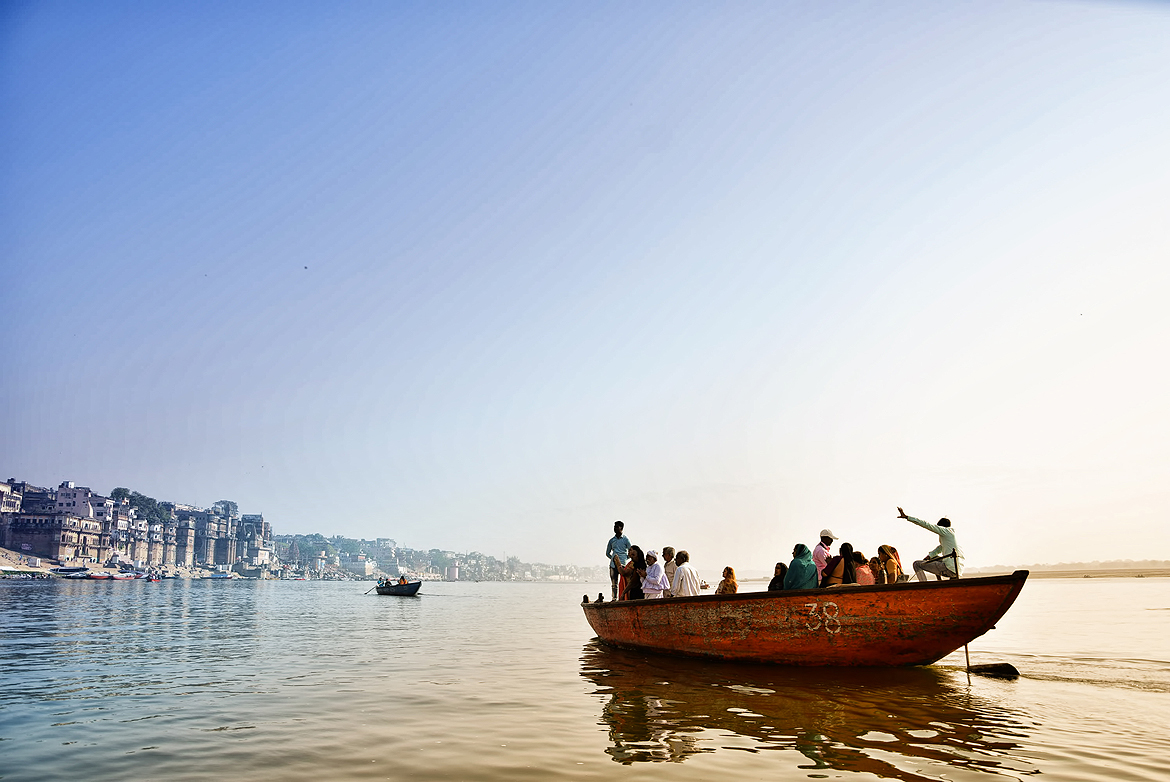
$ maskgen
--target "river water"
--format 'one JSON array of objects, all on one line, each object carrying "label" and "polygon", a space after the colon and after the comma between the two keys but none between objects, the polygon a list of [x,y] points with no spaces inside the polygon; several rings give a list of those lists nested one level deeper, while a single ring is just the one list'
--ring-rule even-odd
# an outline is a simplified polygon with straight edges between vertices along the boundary
[{"label": "river water", "polygon": [[963,780],[1027,779],[1094,781],[1170,780],[1170,579],[1032,579],[999,627],[971,645],[972,662],[1012,662],[1023,675],[1013,682],[965,675],[961,652],[925,669],[817,670],[719,664],[630,653],[597,645],[578,605],[583,591],[608,590],[608,584],[426,583],[417,598],[378,597],[359,582],[172,581],[160,582],[0,581],[0,780],[207,780],[608,780],[649,773],[674,780],[836,779]]}]

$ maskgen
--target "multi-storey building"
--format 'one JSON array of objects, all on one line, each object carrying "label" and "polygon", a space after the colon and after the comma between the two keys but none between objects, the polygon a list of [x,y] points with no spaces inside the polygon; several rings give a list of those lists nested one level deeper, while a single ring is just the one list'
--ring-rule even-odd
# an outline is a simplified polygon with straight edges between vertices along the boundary
[{"label": "multi-storey building", "polygon": [[66,480],[55,491],[11,480],[0,484],[0,546],[61,561],[106,562],[116,553],[119,558],[157,566],[234,565],[241,562],[261,569],[275,564],[271,527],[260,514],[237,517],[232,503],[218,503],[209,511],[178,504],[169,516],[147,518],[139,515],[126,499],[117,502]]},{"label": "multi-storey building", "polygon": [[177,566],[188,568],[193,567],[195,560],[195,519],[187,512],[181,512],[176,522],[175,533],[175,557],[174,561]]},{"label": "multi-storey building", "polygon": [[237,540],[237,559],[245,561],[254,567],[264,567],[274,562],[272,535],[271,527],[264,519],[262,514],[245,514],[240,517]]},{"label": "multi-storey building", "polygon": [[[9,510],[3,512],[0,522],[0,543],[6,547],[58,560],[102,561],[109,553],[109,536],[104,528],[106,505],[101,497],[83,488],[79,490],[72,482],[63,482],[57,491],[29,485],[23,482],[8,481]],[[20,505],[13,510],[13,498],[19,494]]]},{"label": "multi-storey building", "polygon": [[7,513],[16,513],[20,510],[22,499],[22,490],[21,485],[13,479],[9,479],[9,481],[4,483],[0,483],[0,516]]}]

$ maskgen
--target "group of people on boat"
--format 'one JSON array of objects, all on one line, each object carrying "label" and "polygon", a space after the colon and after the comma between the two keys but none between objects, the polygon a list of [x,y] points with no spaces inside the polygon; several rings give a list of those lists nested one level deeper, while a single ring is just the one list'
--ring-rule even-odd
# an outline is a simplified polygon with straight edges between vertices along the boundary
[{"label": "group of people on boat", "polygon": [[705,586],[699,578],[697,572],[690,563],[689,553],[685,550],[675,551],[673,547],[664,547],[660,555],[657,550],[643,551],[639,546],[632,544],[624,532],[624,522],[616,521],[614,525],[614,535],[607,544],[606,555],[610,562],[611,596],[613,600],[654,599],[666,597],[698,595]]},{"label": "group of people on boat", "polygon": [[406,575],[400,575],[396,580],[390,577],[386,577],[379,579],[377,586],[405,585],[410,583]]},{"label": "group of people on boat", "polygon": [[[897,584],[908,580],[897,549],[888,544],[879,545],[876,556],[868,558],[848,542],[841,543],[837,554],[832,554],[832,546],[839,538],[828,528],[821,530],[819,543],[811,550],[803,542],[795,545],[791,563],[777,562],[768,591],[839,587],[852,585]],[[645,552],[624,534],[624,523],[618,520],[614,525],[614,536],[607,542],[606,555],[610,562],[611,595],[613,600],[649,599],[698,595],[706,587],[691,564],[688,551],[664,547],[661,555],[655,550]],[[944,517],[934,524],[907,515],[900,506],[897,516],[938,535],[939,543],[924,559],[913,562],[913,571],[918,581],[926,581],[928,573],[938,579],[959,577],[962,573],[963,553],[957,543],[951,521]],[[734,568],[727,566],[714,594],[734,594],[739,591]]]}]

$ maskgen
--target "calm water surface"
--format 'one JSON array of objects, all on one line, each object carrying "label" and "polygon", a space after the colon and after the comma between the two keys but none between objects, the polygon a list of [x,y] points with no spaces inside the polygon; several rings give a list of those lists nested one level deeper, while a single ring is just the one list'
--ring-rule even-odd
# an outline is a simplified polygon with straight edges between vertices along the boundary
[{"label": "calm water surface", "polygon": [[593,594],[609,585],[427,583],[417,599],[362,595],[368,584],[323,582],[195,581],[140,582],[0,581],[0,779],[323,780],[471,780],[644,778],[711,779],[1089,780],[1168,780],[1170,743],[1170,579],[1032,580],[998,628],[972,645],[972,662],[1011,661],[1024,675],[1012,682],[965,676],[961,652],[929,668],[902,670],[814,670],[714,664],[614,651],[597,645],[577,603],[586,587]]}]

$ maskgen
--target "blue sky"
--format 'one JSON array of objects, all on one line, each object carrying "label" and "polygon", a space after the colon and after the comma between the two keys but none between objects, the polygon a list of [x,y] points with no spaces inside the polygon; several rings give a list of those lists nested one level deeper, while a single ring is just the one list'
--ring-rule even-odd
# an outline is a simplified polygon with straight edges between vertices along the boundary
[{"label": "blue sky", "polygon": [[827,525],[866,553],[887,542],[913,555],[934,546],[929,535],[893,517],[896,504],[923,518],[953,517],[972,565],[1170,556],[1170,372],[1170,140],[1170,7],[1137,3],[1022,3],[132,4],[32,3],[6,5],[0,47],[0,325],[9,351],[0,383],[6,478],[136,489],[157,498],[203,505],[225,497],[272,520],[278,531],[393,537],[404,545],[515,554],[529,560],[599,564],[612,520],[623,518],[635,543],[687,548],[700,567],[766,568]]}]

